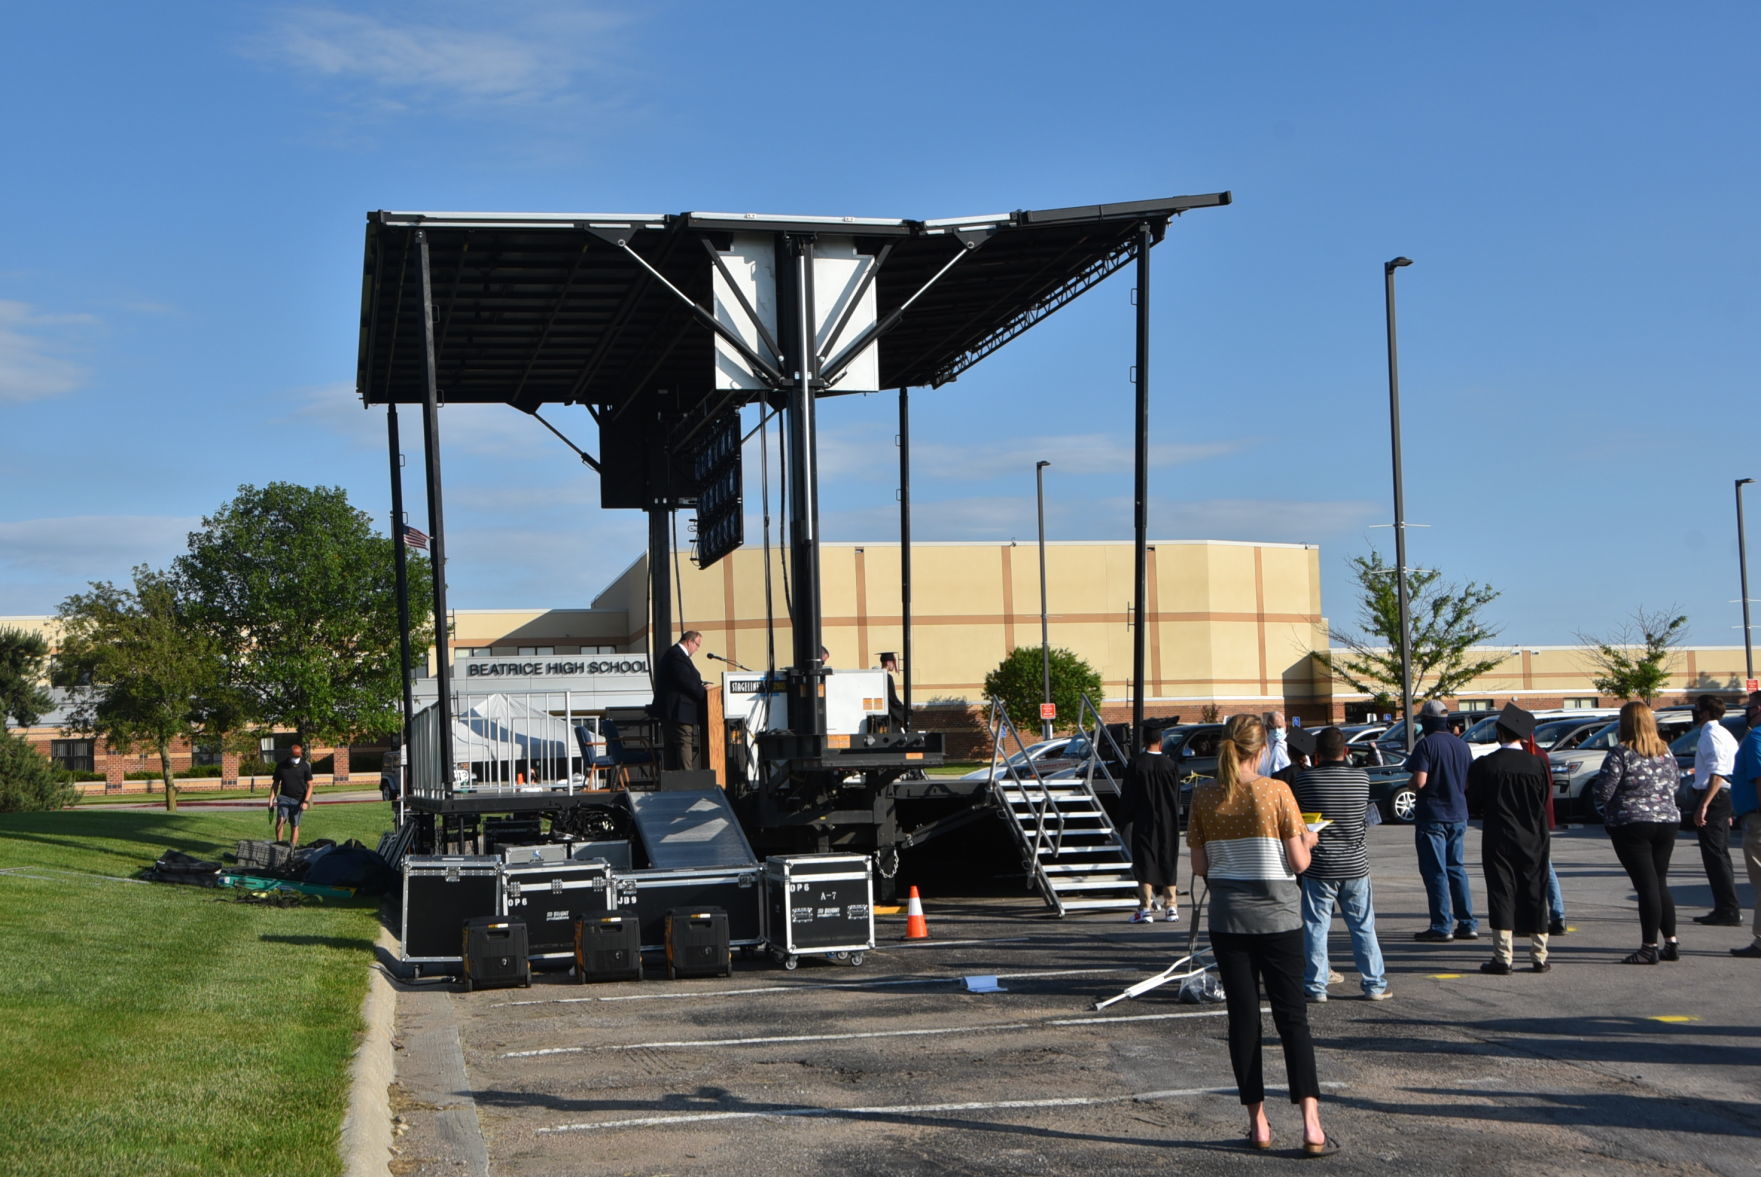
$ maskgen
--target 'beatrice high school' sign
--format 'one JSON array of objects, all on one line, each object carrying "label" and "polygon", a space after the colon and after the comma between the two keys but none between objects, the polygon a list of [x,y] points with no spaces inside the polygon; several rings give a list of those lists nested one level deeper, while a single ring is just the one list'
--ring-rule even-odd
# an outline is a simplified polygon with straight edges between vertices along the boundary
[{"label": "'beatrice high school' sign", "polygon": [[611,655],[575,658],[559,657],[533,658],[461,659],[457,665],[465,679],[535,680],[617,675],[648,675],[648,661],[646,655]]}]

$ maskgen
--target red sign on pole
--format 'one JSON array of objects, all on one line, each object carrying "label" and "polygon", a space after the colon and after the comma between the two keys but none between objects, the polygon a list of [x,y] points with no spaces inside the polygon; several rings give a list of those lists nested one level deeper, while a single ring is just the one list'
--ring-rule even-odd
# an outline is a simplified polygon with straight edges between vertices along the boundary
[{"label": "red sign on pole", "polygon": [[1753,693],[1761,689],[1761,680],[1754,678],[1749,678],[1745,680],[1745,692]]},{"label": "red sign on pole", "polygon": [[1043,720],[1055,720],[1057,717],[1057,709],[1055,703],[1042,703],[1040,706],[1040,718]]}]

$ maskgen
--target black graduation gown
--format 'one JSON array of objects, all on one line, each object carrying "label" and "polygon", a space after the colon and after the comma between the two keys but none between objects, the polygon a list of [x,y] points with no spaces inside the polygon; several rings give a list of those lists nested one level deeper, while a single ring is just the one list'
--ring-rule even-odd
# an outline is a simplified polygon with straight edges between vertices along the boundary
[{"label": "black graduation gown", "polygon": [[1129,828],[1128,841],[1134,878],[1139,882],[1159,886],[1176,886],[1178,881],[1179,835],[1178,811],[1180,785],[1174,762],[1167,756],[1146,751],[1137,754],[1126,771],[1121,793],[1122,815]]},{"label": "black graduation gown", "polygon": [[1502,748],[1473,762],[1468,778],[1468,798],[1483,814],[1482,852],[1490,927],[1525,936],[1547,931],[1549,917],[1548,900],[1549,837],[1547,811],[1551,786],[1547,764],[1536,756],[1514,748]]}]

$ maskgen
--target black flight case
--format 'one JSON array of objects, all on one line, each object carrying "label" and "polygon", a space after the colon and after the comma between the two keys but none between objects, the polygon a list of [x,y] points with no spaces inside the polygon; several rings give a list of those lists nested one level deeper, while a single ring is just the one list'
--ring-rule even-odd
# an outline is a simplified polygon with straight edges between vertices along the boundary
[{"label": "black flight case", "polygon": [[818,955],[860,966],[864,953],[875,946],[871,864],[867,856],[843,854],[807,854],[770,857],[764,863],[767,907],[767,940],[770,954],[787,969],[795,969],[800,955]]},{"label": "black flight case", "polygon": [[579,918],[611,914],[610,867],[602,860],[509,863],[501,868],[502,884],[500,914],[525,922],[531,957],[567,961],[574,953],[574,925]]},{"label": "black flight case", "polygon": [[638,870],[627,873],[613,872],[617,913],[636,915],[640,928],[642,948],[646,951],[660,951],[666,948],[666,917],[674,908],[721,909],[726,915],[730,947],[750,950],[759,947],[764,941],[761,873],[758,865]]},{"label": "black flight case", "polygon": [[402,961],[415,965],[418,976],[426,964],[448,966],[440,972],[451,972],[461,963],[460,928],[468,918],[499,915],[499,859],[486,856],[429,856],[405,855],[401,861],[403,878],[400,947]]},{"label": "black flight case", "polygon": [[462,928],[462,982],[466,991],[491,986],[531,986],[529,950],[525,925],[518,920],[490,916],[467,919]]}]

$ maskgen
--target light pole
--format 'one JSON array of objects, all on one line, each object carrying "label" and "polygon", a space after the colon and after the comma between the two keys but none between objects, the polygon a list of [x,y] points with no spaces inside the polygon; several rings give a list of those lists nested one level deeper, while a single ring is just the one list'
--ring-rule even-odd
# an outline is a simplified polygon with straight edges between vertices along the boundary
[{"label": "light pole", "polygon": [[[1045,460],[1039,460],[1035,466],[1038,518],[1039,576],[1040,580],[1042,645],[1043,704],[1050,704],[1049,636],[1047,603],[1046,554],[1043,470],[1051,464]],[[1042,709],[1042,740],[1052,739],[1052,719],[1045,717]]]},{"label": "light pole", "polygon": [[1739,552],[1740,592],[1742,611],[1744,647],[1745,655],[1745,679],[1755,679],[1747,574],[1745,534],[1743,507],[1743,487],[1753,482],[1752,477],[1735,480],[1736,515]]},{"label": "light pole", "polygon": [[1411,754],[1414,744],[1410,641],[1411,627],[1404,530],[1405,525],[1395,305],[1395,269],[1412,265],[1411,258],[1397,257],[1385,263],[1385,296],[1393,483],[1397,592],[1401,665],[1402,715],[1405,722],[1406,752]]}]

